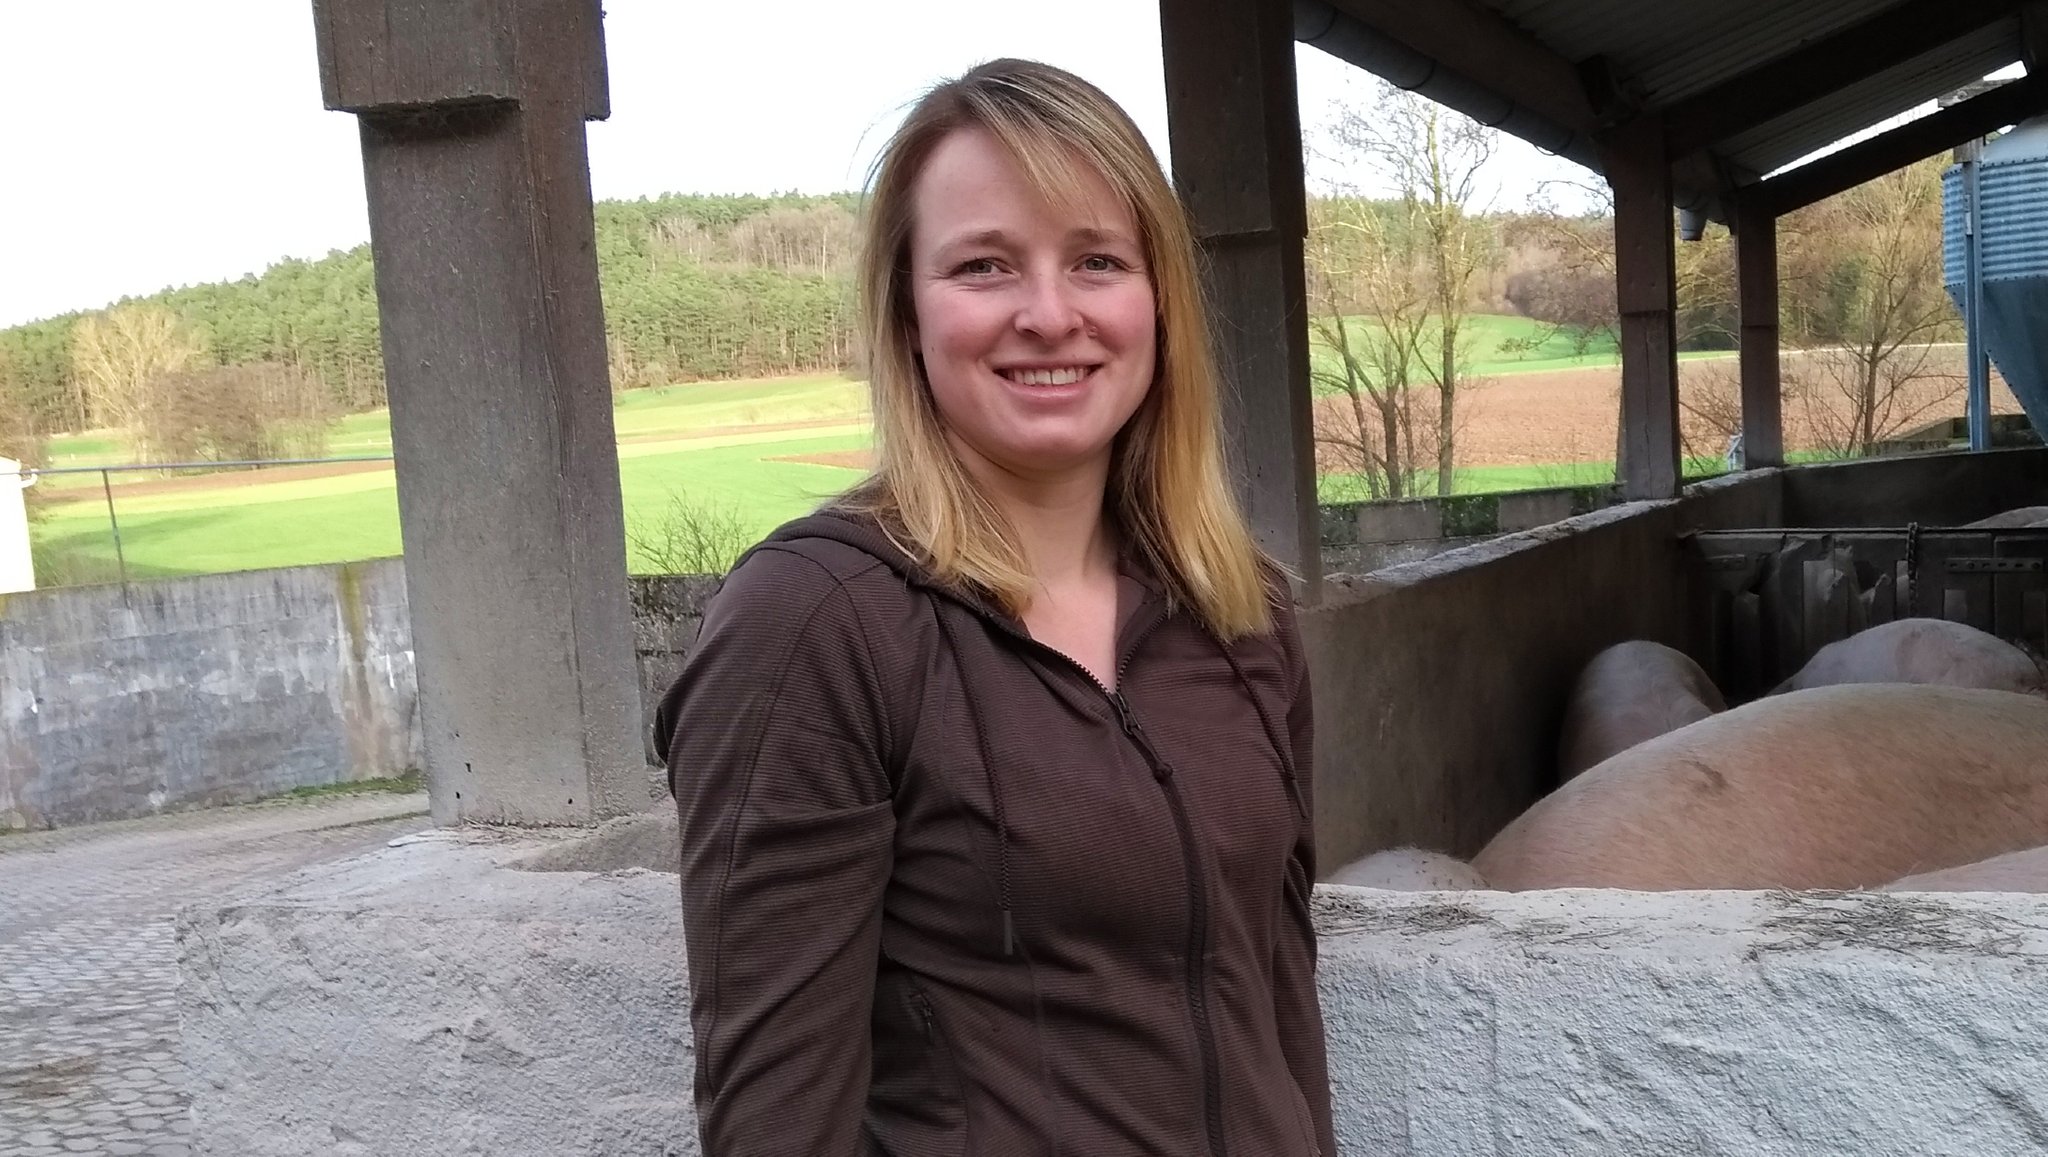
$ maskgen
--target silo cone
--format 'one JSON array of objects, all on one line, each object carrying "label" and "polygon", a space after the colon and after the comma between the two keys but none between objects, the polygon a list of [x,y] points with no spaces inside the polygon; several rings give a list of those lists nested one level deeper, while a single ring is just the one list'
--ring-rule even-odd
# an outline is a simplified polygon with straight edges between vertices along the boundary
[{"label": "silo cone", "polygon": [[[2024,123],[1984,148],[1978,166],[1982,277],[1980,333],[1987,354],[2014,393],[2036,432],[2048,432],[2048,116]],[[1960,164],[1944,175],[1944,219],[1945,283],[1953,300],[1964,309],[1966,246],[1963,184]]]}]

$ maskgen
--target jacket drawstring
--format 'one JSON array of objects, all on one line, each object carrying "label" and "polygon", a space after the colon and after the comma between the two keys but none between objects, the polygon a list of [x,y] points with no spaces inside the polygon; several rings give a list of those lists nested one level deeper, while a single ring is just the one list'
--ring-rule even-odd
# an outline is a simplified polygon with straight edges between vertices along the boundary
[{"label": "jacket drawstring", "polygon": [[[974,731],[990,794],[998,839],[998,895],[1003,941],[1003,952],[1006,957],[1014,956],[1014,929],[1008,844],[1009,840],[1003,794],[998,781],[995,762],[989,747],[984,717],[974,689],[974,680],[963,678],[961,682],[969,713],[974,722]],[[961,652],[956,635],[943,610],[935,607],[935,616],[958,663]]]}]

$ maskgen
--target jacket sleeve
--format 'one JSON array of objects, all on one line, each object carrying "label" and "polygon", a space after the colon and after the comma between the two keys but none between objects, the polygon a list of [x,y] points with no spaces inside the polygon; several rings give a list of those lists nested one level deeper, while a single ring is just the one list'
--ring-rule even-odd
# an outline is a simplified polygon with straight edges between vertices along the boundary
[{"label": "jacket sleeve", "polygon": [[1291,919],[1284,922],[1276,947],[1275,976],[1276,1022],[1291,1071],[1309,1108],[1321,1153],[1328,1157],[1336,1156],[1323,1020],[1315,976],[1317,948],[1309,900],[1317,869],[1314,842],[1313,747],[1313,714],[1307,669],[1292,601],[1282,596],[1276,627],[1292,671],[1292,690],[1287,715],[1288,742],[1305,815],[1288,873],[1288,908]]},{"label": "jacket sleeve", "polygon": [[859,1154],[871,1068],[870,1029],[884,890],[891,873],[894,826],[888,753],[893,743],[870,648],[853,599],[825,567],[799,554],[772,548],[756,552],[731,574],[708,610],[699,636],[657,719],[657,742],[666,752],[680,816],[682,894],[695,1052],[695,1097],[704,1152],[711,1157]]}]

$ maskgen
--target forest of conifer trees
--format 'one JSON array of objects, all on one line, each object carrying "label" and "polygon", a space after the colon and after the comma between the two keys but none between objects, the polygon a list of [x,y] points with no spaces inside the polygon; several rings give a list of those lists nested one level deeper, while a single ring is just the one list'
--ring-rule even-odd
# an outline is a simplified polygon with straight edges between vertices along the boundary
[{"label": "forest of conifer trees", "polygon": [[[857,197],[848,196],[668,196],[596,205],[597,247],[614,387],[814,371],[846,366],[853,356],[850,275]],[[126,311],[131,316],[165,313],[179,351],[176,364],[159,366],[167,379],[179,370],[188,389],[206,379],[187,372],[196,367],[263,366],[312,378],[336,413],[381,407],[384,396],[373,267],[366,245],[315,260],[287,259],[242,280],[191,286],[0,330],[0,412],[45,434],[124,424],[86,364],[105,342],[99,333],[124,334],[129,327],[96,324]],[[148,357],[129,358],[134,373],[149,373]]]}]

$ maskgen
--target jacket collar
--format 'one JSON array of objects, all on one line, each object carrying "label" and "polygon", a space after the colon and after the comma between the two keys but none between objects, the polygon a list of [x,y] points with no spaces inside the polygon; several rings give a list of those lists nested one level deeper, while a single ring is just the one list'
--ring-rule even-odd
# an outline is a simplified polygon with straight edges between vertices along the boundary
[{"label": "jacket collar", "polygon": [[[828,509],[788,523],[771,534],[761,546],[821,538],[843,543],[874,557],[913,585],[954,601],[1016,635],[1030,637],[1025,625],[981,592],[939,580],[895,542],[870,515]],[[1127,552],[1119,556],[1117,628],[1117,650],[1119,661],[1127,660],[1138,639],[1167,614],[1165,585],[1141,559]]]}]

